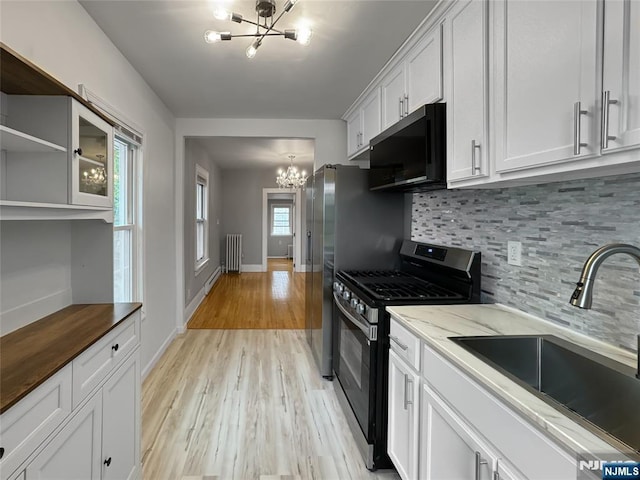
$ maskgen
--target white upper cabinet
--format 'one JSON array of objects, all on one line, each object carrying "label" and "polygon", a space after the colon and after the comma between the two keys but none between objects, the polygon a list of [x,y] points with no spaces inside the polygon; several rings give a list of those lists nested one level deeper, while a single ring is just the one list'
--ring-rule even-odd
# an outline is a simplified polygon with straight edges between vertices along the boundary
[{"label": "white upper cabinet", "polygon": [[443,98],[442,39],[442,24],[437,24],[423,36],[400,58],[400,62],[381,79],[382,113],[382,130],[386,129],[414,110],[427,103],[433,103],[439,101]]},{"label": "white upper cabinet", "polygon": [[89,109],[72,99],[71,112],[71,140],[70,144],[71,184],[69,204],[111,207],[113,194],[113,128]]},{"label": "white upper cabinet", "polygon": [[494,121],[492,126],[495,142],[493,151],[496,172],[505,172],[568,161],[599,153],[598,138],[598,115],[597,70],[598,4],[595,0],[574,1],[570,0],[536,1],[501,1],[494,2],[493,30],[494,34]]},{"label": "white upper cabinet", "polygon": [[488,7],[486,0],[460,0],[448,15],[445,26],[447,56],[447,181],[451,181],[488,176],[489,171],[488,152]]},{"label": "white upper cabinet", "polygon": [[348,138],[347,151],[349,157],[351,158],[361,154],[365,151],[368,151],[370,139],[380,133],[380,96],[379,89],[376,88],[364,98],[360,104],[355,108],[347,119],[347,134]]},{"label": "white upper cabinet", "polygon": [[604,23],[602,121],[602,152],[605,153],[640,146],[640,2],[631,0],[604,1]]},{"label": "white upper cabinet", "polygon": [[442,44],[442,25],[438,24],[423,37],[418,42],[408,53],[405,60],[406,76],[406,88],[405,109],[406,115],[425,104],[439,102],[443,97],[443,72],[442,63],[443,59]]},{"label": "white upper cabinet", "polygon": [[401,63],[384,77],[381,82],[382,112],[382,131],[394,124],[401,119],[404,114],[405,80],[404,64]]}]

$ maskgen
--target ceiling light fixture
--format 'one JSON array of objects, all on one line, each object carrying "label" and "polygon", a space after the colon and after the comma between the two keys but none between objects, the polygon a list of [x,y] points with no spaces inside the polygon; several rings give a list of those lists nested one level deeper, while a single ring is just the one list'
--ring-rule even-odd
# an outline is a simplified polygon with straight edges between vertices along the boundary
[{"label": "ceiling light fixture", "polygon": [[293,166],[293,160],[296,156],[292,154],[288,155],[290,163],[286,170],[280,169],[278,170],[278,174],[276,178],[276,182],[280,188],[286,188],[295,189],[304,186],[307,179],[306,172],[303,170],[302,172],[298,171],[296,167]]},{"label": "ceiling light fixture", "polygon": [[228,11],[222,8],[217,8],[214,12],[214,17],[221,20],[227,19],[237,23],[248,23],[256,26],[256,32],[252,34],[232,34],[229,32],[219,32],[208,30],[204,33],[204,38],[207,43],[215,43],[221,41],[227,41],[237,37],[254,37],[255,39],[251,45],[247,48],[246,52],[247,58],[253,58],[261,45],[264,38],[268,36],[284,36],[284,38],[296,41],[302,45],[308,45],[311,39],[312,31],[310,27],[306,25],[302,25],[295,29],[289,29],[281,31],[274,28],[276,24],[284,14],[290,11],[299,0],[287,0],[282,11],[278,17],[274,19],[276,11],[276,5],[275,0],[256,0],[257,22],[245,19],[242,15]]}]

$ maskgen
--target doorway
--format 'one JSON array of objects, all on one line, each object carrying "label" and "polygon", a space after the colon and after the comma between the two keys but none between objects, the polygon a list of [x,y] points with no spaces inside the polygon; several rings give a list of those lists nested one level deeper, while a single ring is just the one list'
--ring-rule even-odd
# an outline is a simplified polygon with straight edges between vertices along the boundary
[{"label": "doorway", "polygon": [[274,188],[264,188],[263,193],[262,264],[262,271],[268,271],[268,260],[277,260],[280,265],[284,261],[288,261],[292,271],[297,272],[303,271],[298,260],[300,253],[300,235],[301,221],[299,205],[301,201],[301,193],[300,189],[293,191]]}]

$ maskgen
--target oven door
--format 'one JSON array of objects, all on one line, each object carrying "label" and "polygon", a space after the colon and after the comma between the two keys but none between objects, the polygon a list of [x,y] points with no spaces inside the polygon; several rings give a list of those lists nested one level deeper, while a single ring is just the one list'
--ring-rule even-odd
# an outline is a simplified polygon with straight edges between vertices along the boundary
[{"label": "oven door", "polygon": [[350,312],[341,304],[341,300],[334,294],[335,314],[337,331],[336,340],[338,344],[336,350],[337,357],[334,365],[335,375],[338,380],[353,411],[367,441],[372,442],[374,435],[374,424],[376,389],[375,377],[377,368],[378,343],[377,338],[377,325],[370,324],[363,319]]}]

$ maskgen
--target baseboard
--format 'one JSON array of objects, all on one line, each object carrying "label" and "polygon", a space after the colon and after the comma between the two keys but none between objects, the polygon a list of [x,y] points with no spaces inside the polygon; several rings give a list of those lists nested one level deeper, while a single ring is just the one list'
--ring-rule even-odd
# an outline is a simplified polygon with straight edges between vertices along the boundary
[{"label": "baseboard", "polygon": [[286,255],[282,256],[267,256],[268,259],[288,259],[290,258]]},{"label": "baseboard", "polygon": [[243,264],[242,267],[242,272],[262,272],[264,271],[262,265],[263,264]]},{"label": "baseboard", "polygon": [[23,327],[72,304],[72,293],[71,289],[64,289],[46,296],[0,313],[0,333],[4,335]]},{"label": "baseboard", "polygon": [[304,264],[300,265],[296,265],[295,269],[293,270],[297,273],[305,273],[306,271],[306,265]]},{"label": "baseboard", "polygon": [[182,331],[177,332],[179,333],[184,333],[184,328],[191,318],[205,297],[205,287],[203,286],[197,293],[185,309],[183,319],[184,319]]},{"label": "baseboard", "polygon": [[209,294],[210,291],[217,281],[221,275],[222,269],[219,265],[216,270],[214,272],[205,283],[205,296]]},{"label": "baseboard", "polygon": [[176,338],[177,334],[177,328],[169,335],[165,341],[157,351],[149,362],[142,371],[141,376],[142,380],[144,380],[155,366],[170,344]]}]

